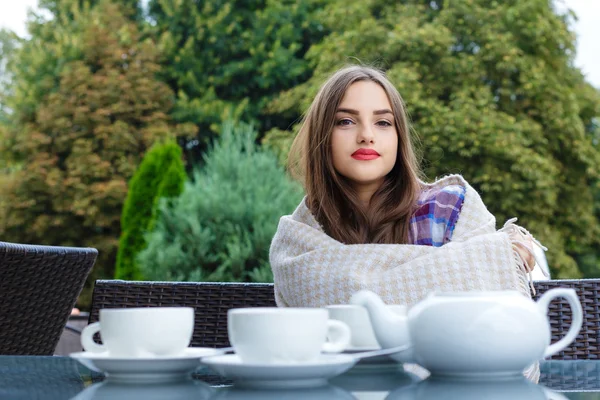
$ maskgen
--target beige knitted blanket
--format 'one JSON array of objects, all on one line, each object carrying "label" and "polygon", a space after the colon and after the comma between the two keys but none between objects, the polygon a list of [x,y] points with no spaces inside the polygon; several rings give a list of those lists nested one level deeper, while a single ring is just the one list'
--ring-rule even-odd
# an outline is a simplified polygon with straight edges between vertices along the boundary
[{"label": "beige knitted blanket", "polygon": [[346,245],[337,241],[325,234],[303,201],[292,215],[282,217],[270,248],[270,261],[274,276],[276,301],[279,307],[322,307],[327,305],[348,303],[352,294],[364,288],[379,294],[387,304],[405,304],[409,307],[422,299],[431,291],[455,291],[516,289],[531,298],[526,266],[515,250],[516,242],[531,237],[528,232],[514,224],[514,219],[507,222],[503,228],[497,231],[494,216],[488,211],[477,192],[460,175],[451,175],[430,184],[423,184],[424,191],[438,186],[461,185],[466,188],[465,197],[451,241],[440,247],[403,244],[370,244]]},{"label": "beige knitted blanket", "polygon": [[[362,289],[368,289],[378,294],[388,304],[405,304],[410,307],[433,291],[499,290],[516,289],[529,298],[533,288],[523,261],[516,251],[516,244],[528,239],[541,246],[526,230],[514,224],[516,219],[509,220],[501,230],[496,230],[494,216],[488,211],[477,192],[460,175],[451,175],[430,184],[423,184],[423,190],[433,189],[437,186],[461,185],[466,188],[465,199],[450,243],[437,247],[417,245],[381,245],[375,244],[345,245],[326,235],[303,201],[292,215],[282,217],[270,248],[270,260],[274,275],[276,303],[281,307],[321,307],[333,304],[347,304],[352,294]],[[524,375],[536,383],[539,378],[539,366],[537,362],[525,371]],[[410,364],[404,367],[414,373],[429,373],[418,366]]]}]

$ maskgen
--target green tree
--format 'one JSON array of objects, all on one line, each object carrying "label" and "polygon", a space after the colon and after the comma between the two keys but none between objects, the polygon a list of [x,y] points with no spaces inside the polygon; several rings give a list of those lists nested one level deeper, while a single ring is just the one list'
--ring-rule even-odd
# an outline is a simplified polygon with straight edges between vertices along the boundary
[{"label": "green tree", "polygon": [[[0,29],[0,130],[2,129],[1,126],[6,124],[8,119],[6,107],[4,103],[10,86],[11,74],[7,68],[8,64],[18,45],[18,37],[12,32],[5,29]],[[0,141],[2,136],[0,132]]]},{"label": "green tree", "polygon": [[[450,173],[461,173],[481,192],[484,200],[500,222],[514,216],[549,248],[549,263],[555,277],[577,277],[581,275],[574,257],[586,248],[597,247],[600,230],[594,210],[593,186],[598,179],[599,155],[597,145],[600,98],[598,91],[585,82],[581,72],[573,66],[574,36],[568,29],[569,14],[559,15],[548,0],[508,1],[471,0],[435,1],[410,0],[399,2],[372,0],[353,2],[332,0],[318,17],[330,34],[306,53],[306,58],[315,70],[310,80],[282,94],[269,105],[272,114],[302,115],[325,77],[345,63],[364,62],[384,68],[405,99],[416,131],[421,139],[426,174],[431,178]],[[285,154],[292,133],[274,129],[267,136],[265,143]]]},{"label": "green tree", "polygon": [[[6,140],[10,111],[6,105],[6,99],[10,92],[10,84],[12,77],[8,66],[19,43],[18,37],[11,31],[4,29],[0,29],[0,143]],[[0,157],[0,186],[8,179],[13,167],[4,159]],[[0,213],[2,213],[4,200],[0,199]]]},{"label": "green tree", "polygon": [[325,34],[322,24],[312,16],[327,0],[294,1],[288,0],[221,0],[212,2],[189,0],[149,0],[149,18],[153,19],[152,33],[157,39],[164,56],[163,78],[177,95],[177,102],[172,114],[175,121],[195,123],[199,128],[200,150],[219,129],[222,121],[229,118],[253,123],[260,130],[276,126],[286,128],[294,121],[290,114],[266,114],[262,109],[275,95],[304,81],[310,76],[311,68],[303,56],[312,43],[319,40]]},{"label": "green tree", "polygon": [[181,195],[173,200],[162,200],[155,230],[147,236],[148,247],[139,254],[139,264],[144,276],[153,280],[203,281],[272,281],[272,274],[268,261],[269,246],[277,227],[280,216],[292,212],[302,198],[301,187],[289,179],[273,154],[255,145],[256,133],[249,125],[226,123],[219,138],[205,156],[203,168],[195,170],[193,181],[187,182]]},{"label": "green tree", "polygon": [[121,210],[127,191],[127,183],[146,150],[157,140],[175,135],[188,128],[171,125],[168,115],[174,100],[174,95],[167,85],[155,79],[159,69],[157,48],[151,40],[141,40],[137,25],[124,16],[118,6],[108,1],[102,1],[93,8],[86,2],[82,8],[71,4],[69,18],[60,13],[47,20],[34,16],[29,26],[31,39],[22,43],[11,64],[13,94],[6,101],[11,110],[10,126],[0,152],[1,157],[21,165],[14,177],[0,188],[0,197],[5,199],[4,217],[0,224],[0,234],[6,240],[20,242],[97,247],[100,255],[80,301],[82,307],[89,303],[91,283],[98,277],[112,277],[119,235]]},{"label": "green tree", "polygon": [[[60,19],[74,20],[81,9],[88,9],[99,4],[104,0],[39,0],[37,5],[41,8],[49,12],[55,17],[62,18]],[[126,17],[135,21],[140,21],[142,14],[140,0],[112,0],[111,2],[119,6],[121,15]]]},{"label": "green tree", "polygon": [[[0,146],[6,139],[10,112],[5,103],[7,97],[10,92],[10,83],[12,78],[8,68],[9,63],[18,45],[18,39],[14,33],[5,29],[0,29]],[[2,157],[0,157],[0,187],[8,184],[13,177],[13,173],[15,166]],[[6,213],[7,200],[0,196],[0,222]]]},{"label": "green tree", "polygon": [[177,197],[183,189],[186,176],[181,149],[175,141],[168,141],[164,143],[157,143],[147,152],[138,168],[130,181],[121,219],[121,235],[117,255],[115,271],[115,279],[142,280],[143,278],[136,260],[138,253],[146,247],[144,234],[153,229],[159,198]]}]

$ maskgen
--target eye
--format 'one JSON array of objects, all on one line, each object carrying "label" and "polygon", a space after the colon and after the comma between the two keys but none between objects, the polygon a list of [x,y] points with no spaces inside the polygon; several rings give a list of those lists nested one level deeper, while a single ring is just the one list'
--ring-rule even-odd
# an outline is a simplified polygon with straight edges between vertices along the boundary
[{"label": "eye", "polygon": [[354,123],[351,119],[345,118],[344,118],[337,121],[336,125],[341,126],[348,126]]},{"label": "eye", "polygon": [[391,127],[392,125],[392,123],[386,120],[382,120],[375,123],[379,126],[384,127]]}]

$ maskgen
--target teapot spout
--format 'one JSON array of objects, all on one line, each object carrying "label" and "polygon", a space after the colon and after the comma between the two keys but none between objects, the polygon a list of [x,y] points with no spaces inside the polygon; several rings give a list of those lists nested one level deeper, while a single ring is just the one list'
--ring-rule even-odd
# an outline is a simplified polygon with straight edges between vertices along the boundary
[{"label": "teapot spout", "polygon": [[[406,315],[396,313],[389,308],[377,294],[367,290],[361,290],[353,295],[349,304],[358,305],[365,307],[369,315],[374,332],[378,342],[384,349],[393,347],[411,345],[410,340],[408,323],[408,319]],[[412,351],[404,352],[402,362],[412,362]]]}]

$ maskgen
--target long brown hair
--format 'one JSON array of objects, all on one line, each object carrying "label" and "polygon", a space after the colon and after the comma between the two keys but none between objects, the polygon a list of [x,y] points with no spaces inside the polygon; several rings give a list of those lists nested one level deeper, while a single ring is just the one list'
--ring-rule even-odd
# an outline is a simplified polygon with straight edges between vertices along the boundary
[{"label": "long brown hair", "polygon": [[[358,66],[349,66],[337,71],[323,85],[306,113],[299,132],[292,145],[288,162],[292,175],[303,182],[307,197],[306,204],[327,234],[337,240],[347,244],[374,243],[388,244],[407,243],[410,219],[414,211],[420,188],[418,162],[410,136],[410,129],[403,100],[396,89],[383,72],[370,67]],[[334,170],[332,158],[331,139],[336,112],[348,88],[357,81],[371,81],[381,86],[386,93],[392,108],[398,139],[397,159],[393,168],[385,178],[381,187],[373,194],[368,207],[361,205],[357,194],[348,180]]]}]

